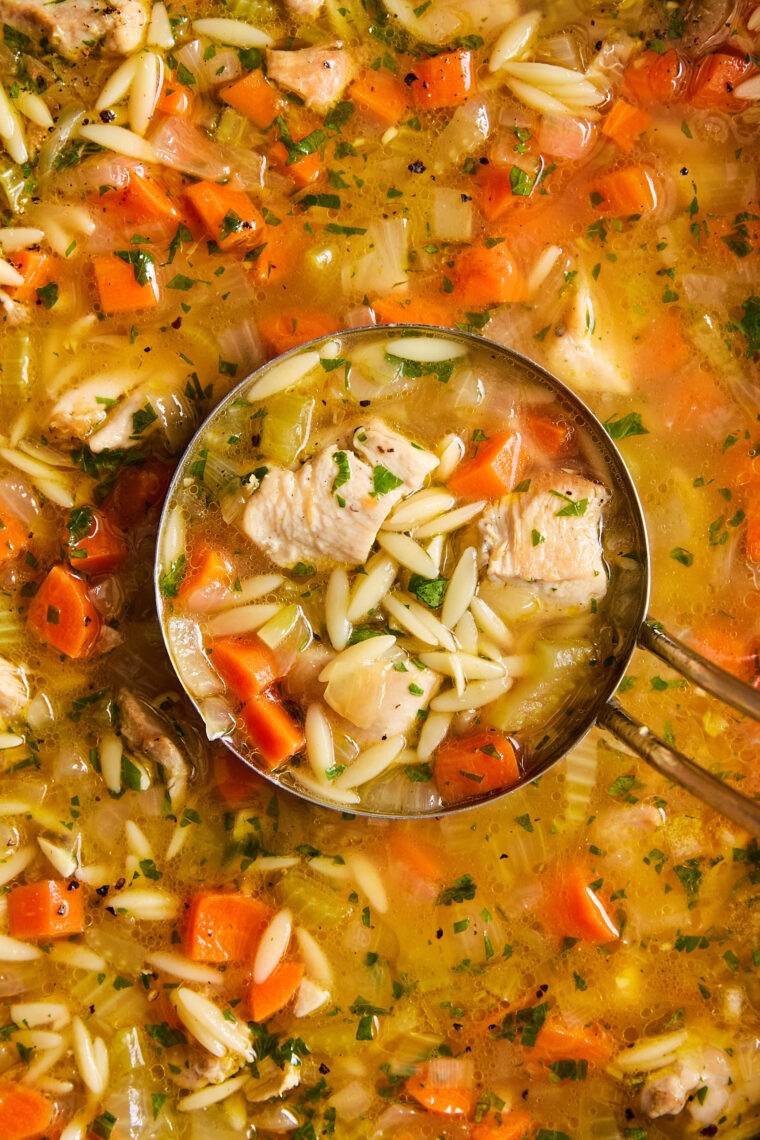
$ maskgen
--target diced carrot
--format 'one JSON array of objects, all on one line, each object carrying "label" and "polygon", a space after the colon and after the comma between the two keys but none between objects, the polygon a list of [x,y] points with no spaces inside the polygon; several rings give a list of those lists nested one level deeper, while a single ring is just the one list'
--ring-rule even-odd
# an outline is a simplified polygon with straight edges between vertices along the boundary
[{"label": "diced carrot", "polygon": [[163,91],[156,105],[156,112],[168,116],[174,116],[182,118],[189,116],[192,112],[194,107],[194,97],[190,88],[184,85],[177,80],[174,74],[165,84]]},{"label": "diced carrot", "polygon": [[245,192],[205,179],[187,188],[186,196],[210,238],[217,242],[220,248],[227,250],[238,247],[251,247],[256,244],[258,235],[264,225],[264,218]]},{"label": "diced carrot", "polygon": [[186,955],[194,960],[212,963],[231,962],[250,962],[255,954],[262,934],[273,914],[271,908],[255,897],[241,894],[220,891],[200,894],[194,897],[190,904],[183,942]]},{"label": "diced carrot", "polygon": [[445,875],[445,868],[435,849],[430,845],[400,826],[396,826],[391,831],[387,848],[392,858],[404,867],[405,872],[429,884],[434,885],[443,882]]},{"label": "diced carrot", "polygon": [[688,79],[688,65],[672,47],[662,55],[652,50],[648,50],[635,57],[625,72],[623,83],[623,92],[638,102],[646,103],[655,102],[667,104],[677,101],[683,93]]},{"label": "diced carrot", "polygon": [[299,961],[284,960],[279,963],[264,982],[252,982],[248,991],[248,1003],[254,1021],[260,1024],[265,1022],[287,1006],[294,997],[304,975],[304,965]]},{"label": "diced carrot", "polygon": [[492,730],[481,730],[468,736],[445,742],[439,748],[435,757],[435,773],[437,785],[444,802],[457,802],[486,792],[509,787],[520,779],[520,771],[514,746],[507,737]]},{"label": "diced carrot", "polygon": [[74,569],[92,575],[114,573],[127,557],[127,547],[123,537],[109,520],[101,511],[89,508],[89,527],[86,534],[76,538],[72,544],[71,517],[65,541],[68,550],[68,557]]},{"label": "diced carrot", "polygon": [[532,1122],[532,1114],[527,1110],[518,1108],[507,1112],[496,1113],[492,1110],[484,1117],[482,1121],[474,1126],[470,1132],[470,1140],[524,1140],[530,1130]]},{"label": "diced carrot", "polygon": [[9,258],[24,279],[23,285],[5,287],[8,294],[21,303],[37,302],[37,290],[43,287],[52,281],[55,262],[51,256],[41,251],[29,250],[23,250]]},{"label": "diced carrot", "polygon": [[527,460],[519,433],[496,433],[476,445],[475,454],[458,465],[448,480],[449,489],[455,494],[472,500],[500,498],[511,491],[518,484]]},{"label": "diced carrot", "polygon": [[620,99],[613,105],[601,126],[602,133],[613,141],[625,152],[630,152],[639,136],[645,131],[651,121],[652,115],[632,105],[624,100]]},{"label": "diced carrot", "polygon": [[478,204],[485,218],[491,222],[498,220],[511,210],[525,203],[525,196],[514,196],[510,172],[512,170],[500,164],[490,163],[479,168],[474,182]]},{"label": "diced carrot", "polygon": [[[723,669],[748,682],[757,672],[756,658],[751,640],[744,625],[724,619],[715,618],[700,622],[694,626],[688,640],[695,650]],[[747,557],[751,557],[748,548]]]},{"label": "diced carrot", "polygon": [[399,295],[374,299],[371,306],[379,324],[398,323],[407,323],[428,325],[440,327],[454,327],[454,317],[451,309],[422,297]]},{"label": "diced carrot", "polygon": [[245,265],[251,278],[262,284],[274,284],[293,274],[304,249],[304,232],[300,225],[292,219],[285,218],[278,227],[267,227],[267,232],[262,235],[262,243],[246,257]]},{"label": "diced carrot", "polygon": [[265,691],[280,675],[271,650],[254,635],[234,637],[220,637],[213,641],[209,659],[213,667],[239,702],[243,703]]},{"label": "diced carrot", "polygon": [[574,436],[574,427],[563,418],[560,413],[552,414],[534,411],[528,414],[525,419],[525,424],[528,434],[547,456],[555,457],[567,449]]},{"label": "diced carrot", "polygon": [[224,745],[214,748],[213,757],[213,766],[216,785],[227,804],[234,808],[242,803],[250,803],[258,791],[267,783],[256,771],[232,753]]},{"label": "diced carrot", "polygon": [[271,355],[276,356],[309,341],[338,331],[339,323],[327,313],[305,309],[280,311],[260,320],[259,331]]},{"label": "diced carrot", "polygon": [[134,219],[140,221],[148,221],[158,219],[178,219],[179,210],[162,185],[155,179],[136,170],[131,170],[126,190],[123,196],[124,205]]},{"label": "diced carrot", "polygon": [[597,1025],[573,1027],[566,1026],[554,1018],[545,1022],[538,1034],[535,1046],[526,1049],[526,1059],[542,1060],[545,1066],[560,1060],[585,1060],[592,1065],[604,1065],[610,1060],[614,1047],[613,1041],[605,1031]]},{"label": "diced carrot", "polygon": [[54,938],[82,933],[84,929],[83,893],[77,881],[42,880],[38,882],[12,887],[8,895],[8,915],[10,932],[13,937],[23,939],[39,939]]},{"label": "diced carrot", "polygon": [[760,563],[760,511],[757,504],[753,504],[747,514],[747,520],[745,536],[746,546],[746,556],[749,561],[755,563]]},{"label": "diced carrot", "polygon": [[663,408],[665,425],[683,431],[693,431],[702,430],[715,421],[715,417],[725,405],[725,396],[722,392],[715,376],[711,371],[703,371],[699,365],[687,370],[672,380],[667,402]]},{"label": "diced carrot", "polygon": [[252,696],[244,706],[241,715],[248,736],[269,767],[273,769],[284,763],[304,747],[303,729],[291,716],[278,698],[270,693],[264,693],[258,696]]},{"label": "diced carrot", "polygon": [[20,519],[6,510],[0,510],[0,566],[16,558],[28,548],[29,542],[29,528],[22,523]]},{"label": "diced carrot", "polygon": [[234,570],[228,558],[221,552],[203,542],[198,542],[189,553],[187,560],[187,568],[176,595],[178,603],[199,610],[207,609],[208,604],[231,589],[234,579]]},{"label": "diced carrot", "polygon": [[416,1073],[408,1078],[405,1085],[407,1092],[417,1101],[431,1112],[441,1115],[469,1116],[473,1107],[473,1093],[471,1088],[459,1086],[441,1087],[435,1079],[430,1078],[430,1065],[426,1063],[419,1066]]},{"label": "diced carrot", "polygon": [[454,269],[455,281],[455,299],[460,306],[486,306],[527,300],[528,294],[527,285],[505,242],[490,246],[483,244],[474,245],[459,255]]},{"label": "diced carrot", "polygon": [[84,580],[62,566],[58,565],[51,569],[31,602],[28,612],[28,627],[42,639],[67,656],[74,658],[84,657],[90,652],[100,632],[100,618],[91,600]]},{"label": "diced carrot", "polygon": [[589,875],[587,867],[580,863],[572,863],[559,869],[550,886],[545,909],[545,920],[553,931],[560,936],[578,938],[594,944],[603,944],[619,938],[619,931],[607,913],[601,900],[589,885]]},{"label": "diced carrot", "polygon": [[407,112],[409,104],[406,91],[402,83],[388,71],[382,68],[376,70],[370,69],[365,70],[354,82],[350,89],[349,97],[352,102],[388,126],[398,124]]},{"label": "diced carrot", "polygon": [[460,49],[455,51],[444,53],[427,59],[415,61],[412,73],[417,76],[417,81],[412,84],[413,94],[418,106],[428,109],[434,109],[454,106],[465,102],[475,90],[475,79],[471,50]]},{"label": "diced carrot", "polygon": [[637,374],[644,380],[656,380],[672,377],[686,365],[693,351],[684,333],[682,323],[676,311],[666,309],[654,318],[640,336],[637,342],[634,354]]},{"label": "diced carrot", "polygon": [[16,1083],[2,1076],[0,1080],[0,1136],[5,1140],[41,1140],[53,1118],[53,1104],[49,1099],[36,1089]]},{"label": "diced carrot", "polygon": [[171,481],[172,468],[156,459],[149,459],[142,464],[126,467],[118,474],[114,487],[103,503],[103,509],[116,524],[124,529],[130,529],[143,521],[152,509],[162,504]]},{"label": "diced carrot", "polygon": [[541,116],[537,139],[539,152],[546,157],[562,158],[570,160],[580,160],[590,152],[597,140],[597,125],[582,117],[577,118],[564,114],[551,115],[545,114]]},{"label": "diced carrot", "polygon": [[280,112],[284,104],[277,91],[266,79],[261,69],[255,69],[220,92],[222,100],[248,118],[257,126],[262,129],[268,128]]},{"label": "diced carrot", "polygon": [[747,55],[723,51],[718,51],[703,59],[692,76],[687,93],[687,99],[692,106],[702,109],[732,111],[742,111],[747,105],[746,101],[738,98],[733,93],[735,88],[745,79],[756,70],[755,65]]},{"label": "diced carrot", "polygon": [[646,167],[630,166],[613,170],[594,178],[590,187],[590,192],[593,199],[600,198],[595,204],[596,209],[603,215],[626,216],[643,214],[654,208],[658,201],[655,183],[652,175]]},{"label": "diced carrot", "polygon": [[92,263],[101,307],[104,313],[117,313],[151,308],[157,305],[159,297],[158,285],[151,266],[146,266],[147,280],[145,284],[140,284],[136,279],[133,265],[113,255],[94,258]]},{"label": "diced carrot", "polygon": [[270,161],[284,174],[292,179],[299,188],[303,188],[319,180],[323,174],[323,163],[319,152],[315,151],[308,155],[304,155],[293,162],[288,162],[289,152],[283,141],[274,143],[268,152]]}]

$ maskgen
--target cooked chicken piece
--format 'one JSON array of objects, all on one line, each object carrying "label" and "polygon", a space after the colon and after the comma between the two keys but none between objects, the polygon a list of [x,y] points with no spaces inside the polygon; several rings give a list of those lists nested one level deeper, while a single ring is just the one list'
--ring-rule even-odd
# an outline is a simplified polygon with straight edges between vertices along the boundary
[{"label": "cooked chicken piece", "polygon": [[[299,561],[327,560],[360,565],[367,558],[380,526],[387,516],[394,501],[389,495],[372,498],[372,469],[351,451],[344,451],[334,445],[322,450],[295,472],[279,468],[270,468],[261,485],[246,505],[241,524],[243,532],[279,566],[290,566]],[[345,482],[338,481],[349,474]]]},{"label": "cooked chicken piece", "polygon": [[299,653],[293,665],[282,681],[282,688],[285,695],[295,698],[306,704],[323,698],[324,690],[324,683],[318,680],[320,673],[335,655],[333,651],[321,642],[313,641],[303,652]]},{"label": "cooked chicken piece", "polygon": [[298,1069],[287,1061],[281,1070],[270,1057],[266,1057],[262,1062],[257,1062],[259,1077],[251,1077],[244,1086],[243,1091],[247,1100],[254,1103],[259,1103],[274,1097],[280,1097],[300,1084],[300,1073]]},{"label": "cooked chicken piece", "polygon": [[103,375],[94,377],[72,387],[60,396],[51,410],[49,422],[49,431],[61,440],[83,439],[106,419],[112,402],[117,402],[134,384],[134,380],[129,380],[122,375],[112,376]]},{"label": "cooked chicken piece", "polygon": [[188,766],[181,752],[167,734],[167,727],[157,714],[148,708],[127,689],[121,689],[118,695],[118,703],[122,719],[123,734],[130,746],[142,752],[163,768],[166,785],[173,807],[179,805],[184,797],[188,774]]},{"label": "cooked chicken piece", "polygon": [[296,16],[301,17],[307,17],[317,15],[323,4],[323,0],[285,0],[285,4],[288,10]]},{"label": "cooked chicken piece", "polygon": [[403,487],[389,493],[399,499],[404,494],[410,494],[421,487],[427,475],[438,466],[439,460],[430,452],[413,444],[404,436],[388,428],[382,420],[374,418],[365,425],[359,427],[354,434],[353,446],[372,467],[383,466],[402,481]]},{"label": "cooked chicken piece", "polygon": [[331,675],[323,698],[332,709],[361,731],[352,734],[360,745],[364,746],[384,737],[408,732],[416,721],[418,710],[425,707],[440,684],[440,677],[429,669],[420,670],[407,663],[405,671],[399,671],[395,666],[404,662],[374,661],[353,668],[349,671],[338,669]]},{"label": "cooked chicken piece", "polygon": [[15,666],[5,658],[0,657],[0,716],[6,719],[11,719],[20,715],[29,700],[29,691],[23,670]]},{"label": "cooked chicken piece", "polygon": [[172,1081],[181,1088],[189,1090],[198,1090],[209,1085],[217,1085],[230,1078],[240,1069],[242,1060],[229,1054],[219,1059],[207,1054],[200,1054],[190,1047],[173,1048],[170,1054],[171,1061],[170,1072]]},{"label": "cooked chicken piece", "polygon": [[[674,1115],[681,1112],[689,1098],[689,1113],[699,1124],[706,1125],[715,1121],[724,1110],[729,1098],[728,1084],[731,1074],[728,1058],[722,1050],[709,1046],[694,1050],[677,1063],[667,1072],[657,1077],[646,1085],[641,1094],[642,1110],[651,1118],[667,1115]],[[702,1100],[689,1096],[702,1086],[708,1089]]]},{"label": "cooked chicken piece", "polygon": [[128,54],[139,46],[147,19],[146,7],[138,0],[64,0],[51,4],[49,0],[0,0],[0,20],[32,36],[44,36],[59,53],[69,59],[74,59],[88,49],[94,42],[101,41],[106,50],[118,54]]},{"label": "cooked chicken piece", "polygon": [[571,604],[580,604],[605,595],[607,583],[600,536],[601,511],[608,498],[606,490],[600,485],[572,472],[547,472],[532,478],[529,490],[508,495],[484,513],[479,527],[483,540],[483,550],[488,559],[488,574],[491,579],[531,581],[541,586],[546,594]]},{"label": "cooked chicken piece", "polygon": [[563,327],[556,326],[548,345],[549,362],[552,369],[567,383],[582,390],[595,390],[628,393],[631,388],[630,377],[620,364],[621,354],[617,353],[611,337],[605,336],[600,326],[604,323],[602,314],[596,312],[590,289],[580,286],[565,316]]},{"label": "cooked chicken piece", "polygon": [[343,91],[354,77],[355,69],[351,55],[338,44],[320,46],[295,50],[271,50],[267,52],[268,74],[270,79],[301,96],[308,106],[323,114],[338,100]]}]

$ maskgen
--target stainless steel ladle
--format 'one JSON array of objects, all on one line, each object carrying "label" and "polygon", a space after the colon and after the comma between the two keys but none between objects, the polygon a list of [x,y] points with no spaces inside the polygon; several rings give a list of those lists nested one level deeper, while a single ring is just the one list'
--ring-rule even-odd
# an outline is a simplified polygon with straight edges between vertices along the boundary
[{"label": "stainless steel ladle", "polygon": [[[650,562],[645,518],[634,484],[619,450],[596,417],[569,388],[544,369],[517,352],[472,334],[412,325],[395,325],[352,330],[303,345],[268,363],[233,389],[199,429],[178,467],[168,495],[159,533],[155,580],[159,613],[164,603],[158,585],[161,567],[162,539],[176,491],[181,487],[209,429],[272,369],[303,353],[317,350],[328,341],[340,341],[342,357],[364,341],[382,337],[386,342],[417,335],[462,343],[491,357],[503,370],[505,379],[521,377],[548,390],[554,402],[589,436],[605,461],[613,481],[611,502],[618,532],[626,537],[628,559],[634,570],[627,576],[625,588],[605,602],[609,616],[608,642],[592,696],[581,696],[535,764],[512,787],[474,796],[464,803],[436,806],[424,812],[373,810],[361,804],[349,809],[353,814],[371,816],[438,816],[476,806],[505,796],[544,773],[576,746],[597,723],[666,777],[682,785],[695,796],[754,835],[760,837],[760,803],[747,797],[656,736],[651,729],[628,714],[614,696],[637,646],[649,651],[698,687],[721,700],[740,713],[760,722],[760,693],[712,663],[667,632],[660,623],[648,617]],[[272,773],[255,763],[255,757],[225,739],[232,751],[274,783],[303,798],[327,807],[344,811],[338,804],[310,793],[284,771]],[[180,680],[184,683],[162,624],[167,647]],[[186,688],[197,708],[199,703]]]}]

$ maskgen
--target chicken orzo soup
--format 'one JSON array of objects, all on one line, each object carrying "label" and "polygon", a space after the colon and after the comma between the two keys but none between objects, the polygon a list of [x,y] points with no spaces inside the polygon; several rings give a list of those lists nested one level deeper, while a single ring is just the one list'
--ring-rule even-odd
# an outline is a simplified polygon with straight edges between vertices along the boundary
[{"label": "chicken orzo soup", "polygon": [[[212,657],[197,654],[215,638],[278,639],[248,675],[267,678],[286,650],[293,654],[282,697],[280,726],[330,742],[316,701],[309,725],[286,691],[307,623],[331,655],[377,647],[407,666],[405,603],[384,611],[381,635],[337,651],[325,625],[333,569],[350,571],[348,607],[370,579],[352,545],[330,566],[323,544],[347,535],[338,525],[308,533],[287,528],[277,495],[267,530],[256,507],[323,451],[332,482],[352,472],[369,480],[378,512],[391,505],[365,557],[399,567],[384,594],[412,601],[426,629],[447,630],[456,565],[476,549],[479,593],[469,601],[471,649],[428,645],[427,679],[442,678],[418,735],[388,771],[343,795],[367,795],[396,779],[405,798],[437,795],[435,750],[420,759],[425,727],[462,712],[434,711],[442,695],[507,676],[511,716],[493,727],[525,779],[506,799],[436,820],[373,820],[321,809],[260,778],[219,740],[211,741],[167,661],[154,607],[155,528],[175,466],[200,423],[234,385],[286,349],[332,338],[355,357],[341,329],[410,321],[486,334],[557,373],[580,394],[619,444],[641,494],[652,550],[652,610],[670,630],[756,685],[760,642],[758,203],[760,11],[755,0],[0,0],[0,1137],[3,1140],[754,1140],[760,1133],[760,851],[747,836],[595,731],[566,759],[535,781],[529,776],[541,735],[514,720],[530,677],[514,660],[548,670],[560,643],[583,658],[565,666],[585,680],[602,674],[616,575],[636,576],[613,522],[619,489],[576,431],[560,461],[546,452],[568,410],[513,395],[479,420],[476,377],[465,386],[462,364],[446,382],[378,355],[363,392],[341,391],[343,364],[255,400],[269,414],[252,427],[251,405],[177,492],[206,512],[207,567],[235,596],[231,612],[270,607],[259,628],[239,634],[222,609],[194,610],[178,594],[204,561],[179,532],[164,571],[177,580],[167,621],[185,622],[185,645],[220,686]],[[657,732],[724,780],[758,797],[757,730],[662,665],[637,655],[620,699]],[[440,449],[447,433],[483,457],[502,433],[523,434],[529,489],[450,499],[458,448]],[[581,598],[552,604],[547,586],[518,583],[545,568],[559,522],[589,543]],[[403,514],[427,495],[430,520],[482,501],[483,510],[457,530],[421,535]],[[240,489],[240,517],[221,493],[235,453],[266,454]],[[520,527],[523,539],[488,573],[484,531]],[[421,487],[366,445],[403,437]],[[246,703],[209,691],[215,736]],[[505,592],[540,597],[539,618],[497,610]],[[296,575],[285,544],[312,542],[300,559],[315,574]],[[360,612],[333,632],[346,637],[381,620]],[[543,439],[528,444],[527,415],[548,415]],[[386,670],[407,688],[423,670]],[[416,570],[401,566],[400,551],[421,550]],[[330,591],[331,611],[341,613],[340,573]]]}]

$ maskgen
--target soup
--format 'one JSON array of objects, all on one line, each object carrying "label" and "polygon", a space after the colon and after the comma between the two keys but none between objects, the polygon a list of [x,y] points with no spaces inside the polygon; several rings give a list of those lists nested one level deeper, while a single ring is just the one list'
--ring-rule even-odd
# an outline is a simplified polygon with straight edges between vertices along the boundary
[{"label": "soup", "polygon": [[[540,778],[540,734],[503,722],[520,764],[520,786],[497,803],[414,821],[362,817],[386,779],[400,784],[398,804],[436,811],[436,759],[401,764],[350,791],[362,802],[319,808],[262,778],[219,740],[242,701],[197,715],[164,653],[152,582],[160,508],[184,449],[210,411],[264,361],[316,339],[325,363],[360,352],[344,330],[396,321],[457,329],[514,347],[576,389],[623,451],[643,500],[653,557],[653,615],[723,666],[757,684],[760,473],[757,454],[758,28],[755,4],[557,1],[542,8],[505,0],[233,0],[186,4],[4,2],[0,67],[1,190],[0,691],[0,1136],[7,1140],[230,1140],[234,1137],[487,1140],[661,1140],[702,1135],[747,1140],[760,1134],[758,844],[595,732]],[[417,494],[447,495],[442,441],[451,433],[473,450],[504,430],[504,406],[482,414],[459,364],[443,379],[386,360],[383,348],[361,394],[337,391],[346,369],[316,367],[301,385],[227,410],[230,434],[193,453],[171,500],[188,536],[159,555],[178,596],[202,540],[245,582],[273,574],[284,580],[242,606],[296,605],[324,644],[322,599],[300,597],[337,569],[316,557],[273,566],[241,530],[225,478],[253,473],[240,507],[264,494],[273,469],[304,468],[327,445],[362,456],[349,430],[376,419],[438,460]],[[635,656],[618,695],[660,734],[751,796],[758,796],[757,729],[653,661]],[[573,614],[541,597],[546,630],[487,604],[515,639],[502,656],[531,656],[553,621],[569,643],[603,653],[617,576],[637,580],[636,549],[615,534],[616,485],[601,433],[571,437],[568,468],[610,495],[601,510],[605,592]],[[163,617],[206,639],[209,616],[163,594]],[[512,402],[514,375],[491,380],[487,346],[467,349],[493,400]],[[463,527],[444,541],[436,583],[473,543]],[[520,417],[546,402],[539,375],[525,377]],[[523,480],[564,466],[547,457],[534,446]],[[410,592],[406,568],[391,586],[440,621],[440,611]],[[255,445],[249,415],[277,398],[280,418],[265,416]],[[316,388],[347,401],[332,424]],[[572,409],[553,399],[541,413],[573,425]],[[404,350],[403,335],[378,330],[378,345]],[[309,760],[277,777],[295,785]],[[308,441],[303,407],[315,399]]]},{"label": "soup", "polygon": [[199,707],[211,737],[223,739],[262,769],[326,802],[395,813],[431,811],[477,799],[530,778],[591,711],[623,637],[614,625],[627,606],[607,604],[608,595],[630,595],[629,612],[645,586],[631,521],[617,505],[613,475],[574,411],[555,402],[549,389],[521,374],[515,362],[469,341],[377,333],[329,340],[288,358],[237,390],[189,448],[170,495],[157,574],[167,641],[180,677]]}]

